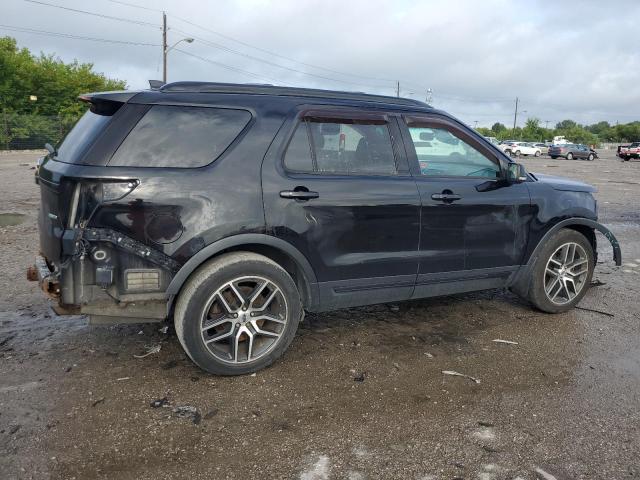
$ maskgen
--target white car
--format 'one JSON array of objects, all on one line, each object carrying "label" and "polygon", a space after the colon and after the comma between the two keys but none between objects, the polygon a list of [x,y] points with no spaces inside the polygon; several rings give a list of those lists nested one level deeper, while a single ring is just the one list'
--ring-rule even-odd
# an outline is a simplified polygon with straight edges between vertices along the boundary
[{"label": "white car", "polygon": [[513,155],[517,157],[523,155],[532,155],[538,158],[542,153],[540,148],[531,143],[525,142],[514,142],[507,145],[504,150],[505,153]]}]

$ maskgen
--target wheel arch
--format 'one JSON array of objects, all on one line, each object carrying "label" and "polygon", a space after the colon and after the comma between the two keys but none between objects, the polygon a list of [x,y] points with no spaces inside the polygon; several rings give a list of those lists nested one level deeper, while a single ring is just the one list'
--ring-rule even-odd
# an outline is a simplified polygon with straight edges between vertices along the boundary
[{"label": "wheel arch", "polygon": [[616,265],[620,266],[622,263],[622,257],[619,242],[612,232],[597,221],[585,218],[573,217],[561,221],[552,226],[541,238],[533,250],[526,264],[522,265],[515,273],[510,282],[510,288],[519,295],[524,296],[528,294],[530,275],[534,264],[545,244],[552,238],[555,233],[564,228],[575,230],[585,236],[594,249],[594,253],[597,259],[597,245],[595,231],[598,230],[608,239],[611,244],[613,252],[613,258]]},{"label": "wheel arch", "polygon": [[197,268],[206,262],[224,253],[243,251],[253,252],[264,256],[276,262],[290,274],[299,290],[304,308],[312,309],[318,304],[317,281],[313,268],[305,256],[291,244],[279,238],[264,234],[239,234],[219,240],[202,249],[187,261],[178,271],[171,281],[166,292],[168,297],[167,310],[168,317],[172,314],[176,298],[187,280]]}]

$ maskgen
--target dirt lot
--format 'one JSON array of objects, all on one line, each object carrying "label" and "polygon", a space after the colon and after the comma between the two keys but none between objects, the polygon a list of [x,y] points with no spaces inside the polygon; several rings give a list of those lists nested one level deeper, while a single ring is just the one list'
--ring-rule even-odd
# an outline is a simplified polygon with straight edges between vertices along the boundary
[{"label": "dirt lot", "polygon": [[[621,163],[610,153],[593,162],[532,159],[523,160],[529,170],[574,177],[597,185],[601,219],[619,237],[625,266],[614,267],[609,244],[600,236],[600,259],[594,278],[602,284],[591,289],[577,310],[561,315],[539,314],[509,292],[493,292],[338,311],[320,315],[308,315],[288,353],[272,367],[253,376],[220,379],[203,373],[187,360],[174,336],[160,332],[158,326],[89,327],[84,317],[56,317],[35,285],[26,281],[24,272],[37,250],[36,214],[38,195],[31,168],[35,154],[0,154],[0,213],[25,213],[23,224],[0,227],[0,478],[153,479],[177,478],[426,479],[640,479],[640,162]],[[441,370],[459,371],[480,379],[479,385],[466,378],[443,376]],[[177,416],[174,407],[195,406],[196,415]],[[161,352],[137,359],[147,346],[161,344]],[[153,408],[150,403],[166,397],[167,406]],[[493,339],[513,340],[519,344],[495,343]]]}]

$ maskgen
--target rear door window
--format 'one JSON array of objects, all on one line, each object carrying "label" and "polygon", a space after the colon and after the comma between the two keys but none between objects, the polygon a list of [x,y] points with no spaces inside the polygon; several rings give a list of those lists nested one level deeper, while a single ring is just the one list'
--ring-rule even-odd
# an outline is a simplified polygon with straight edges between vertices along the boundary
[{"label": "rear door window", "polygon": [[155,105],[149,110],[128,135],[109,162],[109,166],[195,168],[205,166],[217,159],[231,144],[251,120],[251,115],[248,111],[240,110],[204,107],[190,107]]},{"label": "rear door window", "polygon": [[320,121],[313,119],[300,122],[285,154],[284,163],[287,169],[296,172],[327,174],[393,175],[398,173],[388,125],[380,122],[370,123],[363,121]]}]

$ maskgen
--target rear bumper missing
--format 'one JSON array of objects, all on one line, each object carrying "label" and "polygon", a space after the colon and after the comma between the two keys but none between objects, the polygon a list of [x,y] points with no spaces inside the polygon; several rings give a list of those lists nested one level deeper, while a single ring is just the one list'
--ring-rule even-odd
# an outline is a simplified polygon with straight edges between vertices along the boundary
[{"label": "rear bumper missing", "polygon": [[30,281],[36,281],[43,292],[53,299],[60,299],[60,284],[58,275],[53,271],[50,268],[44,256],[38,255],[33,266],[30,266],[27,270],[27,279]]}]

